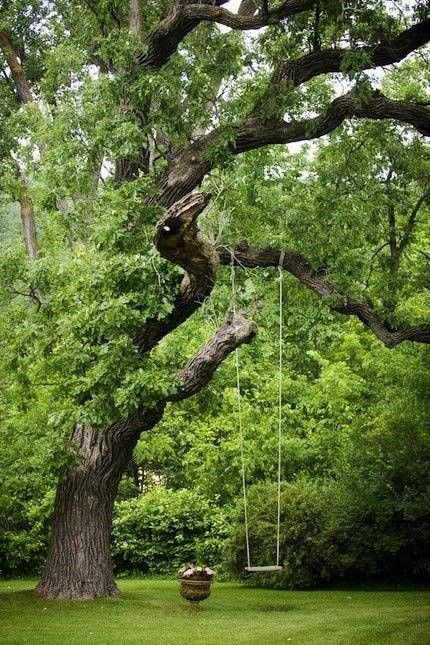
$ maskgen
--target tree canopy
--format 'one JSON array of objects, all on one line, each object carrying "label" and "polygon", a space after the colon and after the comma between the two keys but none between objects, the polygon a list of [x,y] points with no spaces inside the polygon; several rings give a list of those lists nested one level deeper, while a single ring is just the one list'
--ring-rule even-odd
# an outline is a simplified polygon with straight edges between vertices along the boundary
[{"label": "tree canopy", "polygon": [[[189,435],[177,446],[173,430],[184,433],[183,417],[208,444],[210,459],[220,460],[219,472],[197,459],[202,489],[210,497],[217,486],[230,504],[238,486],[224,474],[239,467],[232,455],[238,441],[219,432],[219,423],[232,423],[234,404],[229,361],[221,369],[221,378],[197,401],[186,401],[206,387],[221,364],[242,344],[245,414],[256,417],[254,442],[259,454],[250,466],[256,483],[270,473],[271,437],[267,412],[275,397],[276,267],[288,274],[285,320],[285,413],[292,428],[284,470],[286,481],[299,471],[327,475],[354,445],[349,434],[372,404],[371,424],[393,427],[380,387],[387,387],[387,400],[403,402],[394,426],[406,427],[416,415],[406,396],[415,381],[425,382],[423,363],[430,340],[429,276],[430,132],[428,41],[430,37],[428,1],[321,0],[228,3],[224,1],[91,0],[31,2],[12,1],[0,8],[0,232],[3,240],[0,255],[0,404],[5,463],[12,465],[17,456],[43,472],[35,485],[46,492],[59,474],[52,547],[39,593],[53,597],[116,595],[108,554],[112,506],[120,480],[135,450],[177,486],[188,481],[187,469],[180,475],[179,454],[194,447]],[[80,525],[85,574],[73,563],[76,544],[66,543],[60,555],[61,536],[74,534]],[[233,270],[238,284],[238,312],[233,314],[230,281]],[[405,389],[399,394],[389,375],[390,365]],[[162,420],[157,437],[138,439]],[[90,545],[100,538],[95,559],[90,563]],[[413,431],[419,434],[426,422],[416,417]],[[19,477],[8,480],[9,491],[17,491]],[[306,466],[302,449],[316,456]],[[10,508],[12,494],[5,493],[4,508]],[[103,526],[96,540],[93,526]],[[100,496],[92,507],[93,490]]]}]

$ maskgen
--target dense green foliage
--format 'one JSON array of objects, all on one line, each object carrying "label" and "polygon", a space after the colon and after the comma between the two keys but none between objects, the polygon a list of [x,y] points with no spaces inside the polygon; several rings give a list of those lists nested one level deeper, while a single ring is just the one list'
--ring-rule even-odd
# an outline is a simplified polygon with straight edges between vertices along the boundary
[{"label": "dense green foliage", "polygon": [[113,534],[113,555],[117,570],[175,574],[177,569],[185,562],[221,562],[220,547],[227,532],[227,527],[220,509],[211,508],[208,500],[191,490],[166,490],[161,487],[156,487],[145,495],[117,503],[115,511]]},{"label": "dense green foliage", "polygon": [[[0,571],[10,576],[38,572],[45,556],[57,477],[77,459],[67,440],[73,424],[103,428],[143,407],[151,407],[176,389],[172,376],[212,334],[232,307],[230,268],[220,267],[214,292],[196,314],[143,358],[132,339],[147,321],[161,319],[172,310],[182,270],[161,258],[153,246],[154,228],[162,210],[149,202],[174,152],[215,124],[221,136],[206,154],[215,168],[202,184],[214,197],[198,225],[221,247],[229,247],[244,238],[259,247],[291,248],[305,255],[317,274],[332,282],[346,298],[370,303],[391,327],[430,324],[430,238],[429,215],[430,153],[425,138],[408,126],[389,121],[348,121],[318,142],[291,149],[271,146],[233,156],[228,151],[234,127],[260,100],[262,116],[299,120],[316,109],[323,113],[343,82],[364,98],[378,85],[393,99],[428,102],[428,50],[413,54],[379,78],[363,72],[363,61],[352,53],[334,83],[324,76],[268,99],[266,85],[276,61],[303,54],[303,45],[333,47],[391,38],[428,11],[425,2],[408,2],[405,12],[387,2],[325,2],[319,14],[301,14],[251,37],[202,22],[162,69],[137,72],[133,56],[141,42],[127,27],[128,2],[80,2],[18,2],[0,8],[0,25],[17,48],[25,42],[24,70],[37,100],[21,104],[6,71],[0,78]],[[300,587],[366,578],[424,579],[430,575],[430,375],[428,346],[409,342],[388,350],[359,321],[332,313],[330,296],[318,299],[292,276],[285,274],[283,370],[282,509],[281,551],[283,574],[260,579],[265,585]],[[168,407],[161,423],[139,441],[134,453],[135,480],[125,476],[113,519],[113,554],[116,571],[170,573],[183,562],[198,558],[240,576],[245,560],[235,364],[231,357],[222,365],[206,390],[194,398]],[[278,272],[274,269],[236,269],[237,307],[251,313],[260,330],[253,344],[239,349],[242,405],[253,558],[271,564],[275,548],[275,482],[277,461],[278,333]],[[24,193],[34,204],[40,256],[32,263],[25,254],[18,210]],[[134,158],[152,148],[151,163],[130,181],[118,181],[114,171],[122,157]],[[149,2],[140,20],[147,36],[166,12],[168,2]],[[206,106],[219,92],[215,115]],[[148,120],[137,118],[150,105]]]}]

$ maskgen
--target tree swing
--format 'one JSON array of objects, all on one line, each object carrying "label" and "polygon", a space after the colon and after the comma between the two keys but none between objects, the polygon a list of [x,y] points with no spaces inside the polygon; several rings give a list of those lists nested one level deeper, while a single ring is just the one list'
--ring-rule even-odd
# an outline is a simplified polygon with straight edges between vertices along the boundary
[{"label": "tree swing", "polygon": [[[247,565],[244,570],[250,573],[262,573],[282,570],[283,568],[280,562],[280,516],[281,494],[281,463],[282,453],[281,449],[282,429],[282,359],[283,325],[282,313],[283,309],[283,270],[284,253],[283,250],[280,254],[278,265],[279,279],[279,338],[278,336],[279,350],[278,385],[278,462],[277,485],[277,526],[276,549],[276,564],[260,566],[252,566],[251,559],[249,533],[246,476],[244,454],[244,444],[241,402],[240,371],[239,362],[239,353],[236,347],[235,352],[236,380],[237,400],[237,413],[239,430],[243,501],[244,509],[245,529],[247,560]],[[232,252],[231,265],[231,275],[232,297],[233,312],[236,313],[236,291],[234,257]]]}]

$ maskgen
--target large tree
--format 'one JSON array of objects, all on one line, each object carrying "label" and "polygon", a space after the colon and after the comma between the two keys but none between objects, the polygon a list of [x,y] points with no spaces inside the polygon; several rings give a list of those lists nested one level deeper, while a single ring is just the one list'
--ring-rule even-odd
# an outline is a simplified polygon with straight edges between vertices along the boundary
[{"label": "large tree", "polygon": [[[349,122],[362,119],[394,122],[405,146],[430,134],[430,111],[421,89],[425,83],[425,47],[430,38],[429,10],[426,2],[402,3],[296,0],[272,3],[243,0],[235,14],[224,7],[227,1],[176,2],[135,0],[56,2],[5,2],[0,15],[0,47],[2,54],[2,180],[4,189],[20,206],[28,260],[19,271],[7,271],[9,293],[29,299],[31,310],[12,314],[27,321],[15,365],[38,385],[45,378],[52,397],[71,405],[67,412],[56,411],[57,422],[69,426],[69,442],[75,456],[61,474],[56,497],[50,551],[37,593],[50,598],[89,598],[118,595],[109,558],[112,508],[118,484],[141,434],[157,425],[167,405],[194,395],[208,383],[218,366],[241,344],[252,341],[257,329],[244,313],[227,314],[223,324],[180,370],[169,369],[174,357],[163,355],[163,340],[192,316],[211,295],[221,266],[282,267],[339,314],[358,317],[389,349],[405,341],[430,343],[429,323],[399,324],[394,313],[396,298],[374,304],[365,294],[329,279],[330,267],[313,267],[311,261],[296,249],[257,248],[244,241],[223,249],[200,230],[196,221],[211,200],[210,194],[193,192],[213,170],[233,164],[238,155],[265,146],[318,139]],[[428,204],[428,190],[414,193],[402,232],[389,211],[390,280],[393,288],[419,212]],[[384,71],[405,61],[416,78],[416,88],[407,87],[403,96],[381,92]],[[388,166],[384,186],[395,186],[398,173]],[[153,233],[158,256],[151,250]],[[41,233],[37,241],[35,217]],[[341,92],[346,78],[349,91]]]}]

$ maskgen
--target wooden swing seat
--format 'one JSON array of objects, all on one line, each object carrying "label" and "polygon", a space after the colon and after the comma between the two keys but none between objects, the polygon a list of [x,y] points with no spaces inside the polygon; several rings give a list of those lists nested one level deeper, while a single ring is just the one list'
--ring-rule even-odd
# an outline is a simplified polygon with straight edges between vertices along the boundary
[{"label": "wooden swing seat", "polygon": [[252,573],[278,571],[282,570],[284,568],[280,565],[270,565],[268,566],[249,566],[245,567],[245,571]]}]

